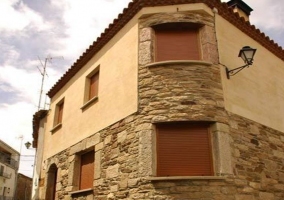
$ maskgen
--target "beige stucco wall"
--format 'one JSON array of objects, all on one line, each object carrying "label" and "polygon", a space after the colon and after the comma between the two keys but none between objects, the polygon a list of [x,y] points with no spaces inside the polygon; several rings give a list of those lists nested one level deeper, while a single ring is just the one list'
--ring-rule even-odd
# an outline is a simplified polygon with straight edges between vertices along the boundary
[{"label": "beige stucco wall", "polygon": [[[133,19],[103,48],[91,60],[52,98],[50,111],[48,114],[46,127],[44,151],[43,160],[73,145],[83,139],[89,136],[119,120],[137,111],[137,73],[138,29],[138,25],[134,22],[138,20]],[[98,101],[83,110],[81,108],[84,104],[84,97],[86,76],[92,72],[97,66],[100,66]],[[64,107],[62,123],[62,127],[52,134],[50,131],[53,127],[56,104],[64,97]]]},{"label": "beige stucco wall", "polygon": [[250,46],[257,49],[253,64],[250,68],[246,68],[238,74],[234,76],[229,80],[226,77],[224,66],[220,66],[222,69],[221,74],[224,93],[225,104],[225,108],[229,111],[280,131],[284,132],[284,120],[283,116],[284,110],[284,62],[277,57],[258,43],[225,20],[217,15],[216,20],[216,26],[220,59],[220,63],[225,65],[231,69],[244,65],[242,59],[238,57],[239,50],[244,46]]}]

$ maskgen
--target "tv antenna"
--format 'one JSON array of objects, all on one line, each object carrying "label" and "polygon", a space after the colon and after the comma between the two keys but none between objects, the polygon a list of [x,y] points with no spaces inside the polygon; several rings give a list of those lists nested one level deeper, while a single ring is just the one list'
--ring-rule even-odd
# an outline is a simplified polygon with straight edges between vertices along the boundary
[{"label": "tv antenna", "polygon": [[37,67],[40,72],[40,73],[42,76],[41,86],[39,100],[38,107],[38,111],[40,110],[41,100],[42,98],[43,88],[45,77],[46,76],[48,76],[46,72],[47,65],[48,61],[50,63],[52,63],[53,58],[54,59],[64,59],[64,57],[63,56],[51,57],[49,54],[44,60],[44,64],[38,55],[38,58],[43,69],[43,71],[38,67]]}]

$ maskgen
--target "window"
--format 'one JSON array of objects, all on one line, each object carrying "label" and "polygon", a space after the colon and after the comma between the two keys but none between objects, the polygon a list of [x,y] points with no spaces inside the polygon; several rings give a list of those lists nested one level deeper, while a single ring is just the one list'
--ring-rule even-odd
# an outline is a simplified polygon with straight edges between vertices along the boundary
[{"label": "window", "polygon": [[57,109],[56,113],[57,111],[55,125],[61,124],[62,122],[63,113],[64,105],[64,101],[63,101],[58,104],[56,109]]},{"label": "window", "polygon": [[92,75],[89,79],[90,80],[89,93],[89,100],[97,96],[98,96],[98,92],[99,76],[99,72],[96,72],[96,73]]},{"label": "window", "polygon": [[4,166],[0,165],[0,176],[3,176],[4,172]]},{"label": "window", "polygon": [[159,176],[213,176],[213,168],[211,148],[211,144],[210,135],[208,130],[209,126],[203,124],[175,123],[162,123],[156,125],[156,164],[157,162],[156,175]]},{"label": "window", "polygon": [[54,123],[53,127],[50,131],[53,133],[55,132],[62,127],[63,112],[64,108],[64,99],[63,99],[57,103],[55,109]]},{"label": "window", "polygon": [[87,153],[81,155],[80,171],[80,175],[79,188],[81,190],[91,188],[93,188],[94,170],[94,151],[91,151]]},{"label": "window", "polygon": [[85,83],[85,93],[84,97],[83,106],[80,108],[83,110],[84,110],[98,100],[99,84],[99,67],[101,66],[97,66],[89,75],[87,75]]},{"label": "window", "polygon": [[154,26],[155,34],[155,60],[156,62],[168,60],[200,60],[200,53],[198,31],[199,28],[197,24],[187,23],[165,23],[167,24],[162,24]]}]

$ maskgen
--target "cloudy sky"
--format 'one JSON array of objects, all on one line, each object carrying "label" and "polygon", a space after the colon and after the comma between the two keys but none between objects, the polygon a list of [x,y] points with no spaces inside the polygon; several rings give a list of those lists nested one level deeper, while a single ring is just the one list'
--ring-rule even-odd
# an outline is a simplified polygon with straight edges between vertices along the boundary
[{"label": "cloudy sky", "polygon": [[[42,77],[41,72],[46,58],[52,58],[47,64],[47,74],[43,92],[41,108],[47,105],[43,102],[48,102],[48,98],[46,99],[45,94],[52,86],[83,52],[117,16],[128,4],[130,0],[26,0],[0,0],[0,139],[7,143],[15,149],[23,154],[21,161],[20,172],[28,176],[32,176],[33,155],[35,151],[34,149],[26,150],[23,144],[28,141],[32,141],[32,116],[37,110],[39,100],[41,81]],[[255,25],[281,46],[284,47],[284,1],[278,1],[264,0],[243,0],[254,9],[251,15],[251,23]],[[18,139],[23,135],[23,139]]]}]

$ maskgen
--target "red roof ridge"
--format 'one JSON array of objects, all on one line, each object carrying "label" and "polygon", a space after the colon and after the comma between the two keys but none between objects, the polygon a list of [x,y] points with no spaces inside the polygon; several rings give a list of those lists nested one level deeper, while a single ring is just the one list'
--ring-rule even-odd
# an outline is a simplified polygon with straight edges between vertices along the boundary
[{"label": "red roof ridge", "polygon": [[152,6],[150,7],[172,5],[178,4],[199,3],[204,3],[212,9],[216,7],[219,15],[220,15],[252,38],[257,41],[266,48],[278,57],[284,61],[284,52],[283,48],[276,43],[267,36],[253,25],[252,25],[237,13],[234,12],[233,9],[228,7],[227,3],[223,3],[219,0],[134,0],[128,4],[128,7],[123,9],[123,12],[118,15],[113,21],[89,47],[73,64],[48,92],[47,95],[51,98],[82,68],[107,42],[133,18],[138,11],[145,7]]}]

